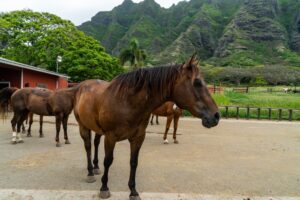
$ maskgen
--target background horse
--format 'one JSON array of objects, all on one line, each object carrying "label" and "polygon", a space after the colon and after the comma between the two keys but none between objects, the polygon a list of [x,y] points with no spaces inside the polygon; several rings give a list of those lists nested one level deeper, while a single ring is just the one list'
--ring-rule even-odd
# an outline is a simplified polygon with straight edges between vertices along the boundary
[{"label": "background horse", "polygon": [[[217,106],[209,93],[204,81],[199,72],[196,61],[193,56],[182,65],[166,66],[147,68],[143,68],[127,73],[118,76],[110,82],[102,81],[86,81],[81,84],[76,95],[74,110],[75,116],[79,124],[80,134],[84,142],[87,155],[88,171],[88,181],[91,182],[95,180],[94,175],[94,169],[98,168],[98,160],[94,160],[94,167],[91,161],[91,129],[98,135],[105,135],[104,145],[105,149],[104,168],[104,172],[101,180],[102,184],[100,191],[100,198],[107,198],[111,195],[107,184],[109,169],[113,161],[114,150],[116,142],[127,139],[129,140],[131,152],[130,157],[130,173],[128,185],[130,189],[130,200],[137,200],[141,198],[136,190],[136,185],[135,181],[139,152],[144,140],[146,128],[152,111],[167,101],[173,101],[181,108],[189,111],[195,116],[202,119],[202,125],[208,128],[218,125],[220,117]],[[99,143],[95,143],[95,154],[98,147]]]},{"label": "background horse", "polygon": [[[173,135],[174,143],[178,144],[178,140],[176,139],[176,135],[178,124],[179,119],[183,112],[183,110],[181,109],[173,102],[168,101],[159,107],[155,109],[152,113],[152,119],[150,120],[153,120],[153,115],[160,116],[166,116],[167,118],[166,127],[165,132],[163,137],[164,143],[164,144],[168,144],[167,136],[170,125],[173,119],[174,119],[173,128],[174,126]],[[150,123],[153,124],[153,123],[154,122]]]},{"label": "background horse", "polygon": [[[17,90],[11,97],[11,102],[14,114],[14,115],[11,121],[12,125],[13,132],[12,143],[15,144],[23,141],[20,134],[20,127],[23,122],[26,118],[30,112],[36,114],[46,116],[56,116],[56,146],[59,147],[60,146],[59,135],[61,124],[63,124],[65,144],[70,144],[67,133],[67,123],[69,115],[72,111],[73,107],[74,96],[76,91],[76,86],[75,88],[61,89],[53,91],[47,89],[35,88],[25,88]],[[15,130],[17,125],[17,131]]]},{"label": "background horse", "polygon": [[[1,112],[4,116],[8,111],[11,106],[11,96],[20,88],[12,87],[7,87],[0,90],[0,114]],[[31,128],[33,121],[33,113],[29,113],[26,119],[26,124],[27,124],[29,118],[29,126],[27,136],[30,137],[31,137]],[[42,127],[43,121],[43,117],[41,114],[40,119],[40,127],[39,134],[40,132],[40,137],[43,137]],[[24,134],[26,130],[25,129],[24,123],[22,123],[22,131]],[[5,119],[5,116],[2,117]]]}]

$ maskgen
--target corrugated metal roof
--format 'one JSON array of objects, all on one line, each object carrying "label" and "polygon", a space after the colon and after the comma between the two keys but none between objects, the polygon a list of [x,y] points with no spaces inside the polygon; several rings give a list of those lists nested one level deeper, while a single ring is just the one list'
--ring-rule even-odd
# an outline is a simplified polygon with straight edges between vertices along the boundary
[{"label": "corrugated metal roof", "polygon": [[0,57],[0,63],[1,63],[5,64],[10,65],[21,68],[28,69],[30,70],[39,72],[49,74],[56,76],[67,78],[69,78],[69,76],[68,76],[54,72],[44,69],[40,68],[25,64],[10,60]]}]

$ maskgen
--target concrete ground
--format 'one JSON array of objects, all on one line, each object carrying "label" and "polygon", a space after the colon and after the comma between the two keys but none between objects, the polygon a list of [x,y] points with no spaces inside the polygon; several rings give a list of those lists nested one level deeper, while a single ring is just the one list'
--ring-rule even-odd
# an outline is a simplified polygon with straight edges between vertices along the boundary
[{"label": "concrete ground", "polygon": [[[217,128],[207,129],[201,126],[201,120],[190,118],[180,119],[178,133],[179,144],[163,145],[162,134],[164,130],[165,120],[160,118],[161,125],[148,126],[146,139],[141,150],[137,176],[137,188],[143,199],[230,199],[248,197],[263,197],[270,199],[269,197],[295,197],[289,199],[300,199],[300,158],[300,123],[235,120],[222,120]],[[97,176],[97,182],[88,184],[85,180],[87,172],[85,150],[75,120],[71,116],[69,128],[69,137],[72,144],[68,145],[63,144],[60,148],[55,147],[55,131],[54,118],[47,117],[44,127],[45,138],[38,138],[38,122],[33,123],[32,138],[24,138],[25,144],[10,145],[11,130],[9,121],[0,122],[0,199],[40,199],[38,195],[47,195],[49,199],[77,199],[78,195],[87,195],[91,199],[97,198],[97,192],[100,187],[100,176]],[[126,140],[116,145],[114,162],[111,168],[109,176],[109,186],[113,195],[112,200],[128,198],[129,190],[127,186],[129,174],[129,144]],[[100,158],[101,164],[103,159],[103,143],[101,143],[100,152]],[[172,136],[168,135],[169,141],[172,142]]]}]

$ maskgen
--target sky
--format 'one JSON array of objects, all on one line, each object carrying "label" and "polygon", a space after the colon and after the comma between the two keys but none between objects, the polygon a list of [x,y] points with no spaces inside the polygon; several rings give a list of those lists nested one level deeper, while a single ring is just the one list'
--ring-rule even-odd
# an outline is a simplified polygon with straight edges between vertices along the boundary
[{"label": "sky", "polygon": [[[102,11],[108,11],[121,4],[124,0],[0,0],[0,12],[6,12],[15,10],[30,9],[34,11],[44,12],[48,12],[57,15],[62,18],[72,21],[75,25],[79,25],[84,22],[90,20],[97,12]],[[174,3],[175,4],[183,0],[154,0],[163,7],[168,8]],[[143,0],[133,0],[133,2],[140,2]]]}]

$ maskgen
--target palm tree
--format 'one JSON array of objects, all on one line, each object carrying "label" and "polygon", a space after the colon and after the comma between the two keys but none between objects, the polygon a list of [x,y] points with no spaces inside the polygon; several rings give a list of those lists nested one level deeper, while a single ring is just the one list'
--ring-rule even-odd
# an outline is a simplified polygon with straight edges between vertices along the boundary
[{"label": "palm tree", "polygon": [[129,48],[122,51],[119,57],[120,61],[120,62],[123,66],[126,62],[130,62],[130,66],[134,68],[132,69],[135,69],[144,65],[144,62],[146,58],[146,52],[142,49],[140,49],[139,44],[137,39],[132,39],[130,43]]}]

